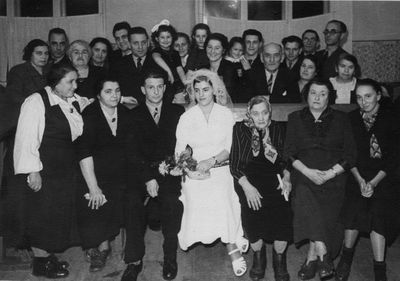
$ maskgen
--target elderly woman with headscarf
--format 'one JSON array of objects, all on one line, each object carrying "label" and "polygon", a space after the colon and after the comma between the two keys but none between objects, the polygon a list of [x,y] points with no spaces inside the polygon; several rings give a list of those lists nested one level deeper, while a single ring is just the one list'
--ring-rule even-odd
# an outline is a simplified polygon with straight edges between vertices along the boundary
[{"label": "elderly woman with headscarf", "polygon": [[292,241],[292,215],[290,205],[288,201],[291,189],[290,174],[282,157],[284,133],[279,124],[271,120],[272,110],[268,99],[264,96],[255,96],[249,101],[245,120],[235,125],[233,131],[233,142],[230,157],[230,168],[235,181],[235,187],[240,199],[242,210],[242,222],[254,252],[253,265],[250,271],[251,280],[258,280],[264,278],[266,266],[266,248],[264,242],[273,242],[273,267],[276,281],[290,280],[286,264],[286,252],[288,241]]}]

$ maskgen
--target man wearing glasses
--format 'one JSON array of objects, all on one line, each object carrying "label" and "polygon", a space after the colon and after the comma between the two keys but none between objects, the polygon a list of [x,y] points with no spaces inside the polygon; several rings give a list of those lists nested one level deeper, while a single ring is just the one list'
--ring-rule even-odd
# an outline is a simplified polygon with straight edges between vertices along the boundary
[{"label": "man wearing glasses", "polygon": [[327,79],[336,76],[336,69],[335,69],[337,58],[343,53],[347,52],[341,48],[341,44],[347,32],[347,28],[345,24],[338,20],[332,20],[327,23],[325,30],[323,32],[325,40],[326,46],[325,50],[318,51],[316,55],[320,65],[321,73],[322,78]]}]

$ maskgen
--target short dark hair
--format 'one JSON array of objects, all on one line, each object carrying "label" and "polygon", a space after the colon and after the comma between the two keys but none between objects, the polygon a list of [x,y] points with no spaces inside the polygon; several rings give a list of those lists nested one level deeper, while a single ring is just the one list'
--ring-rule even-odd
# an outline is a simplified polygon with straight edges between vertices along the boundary
[{"label": "short dark hair", "polygon": [[314,55],[308,55],[304,56],[301,60],[301,64],[302,64],[304,60],[308,59],[308,60],[312,61],[315,66],[317,75],[318,75],[319,69],[319,62],[316,56]]},{"label": "short dark hair", "polygon": [[49,50],[49,47],[47,43],[40,39],[33,39],[25,46],[23,50],[23,54],[22,59],[25,61],[30,61],[35,48],[39,46],[46,46]]},{"label": "short dark hair", "polygon": [[308,33],[313,33],[315,35],[318,42],[320,41],[320,38],[317,32],[318,31],[316,31],[312,29],[308,29],[304,31],[302,35],[302,39],[304,39],[305,34]]},{"label": "short dark hair", "polygon": [[228,40],[227,38],[224,34],[220,33],[211,33],[207,38],[205,41],[204,45],[205,47],[206,48],[210,40],[215,40],[220,41],[222,46],[224,50],[224,55],[228,47]]},{"label": "short dark hair", "polygon": [[168,32],[171,34],[172,40],[172,44],[174,43],[177,38],[177,33],[175,28],[171,25],[160,25],[157,30],[152,33],[151,37],[155,46],[159,46],[159,44],[157,40],[156,39],[159,35],[160,33],[164,32]]},{"label": "short dark hair", "polygon": [[181,32],[177,32],[177,39],[180,38],[185,38],[185,41],[186,39],[188,45],[190,46],[191,42],[189,35],[185,33]]},{"label": "short dark hair", "polygon": [[103,43],[107,48],[107,55],[109,55],[112,50],[112,46],[109,40],[103,37],[97,37],[93,39],[92,40],[89,44],[90,48],[92,48],[98,43]]},{"label": "short dark hair", "polygon": [[105,83],[108,82],[115,82],[119,84],[118,80],[110,76],[107,76],[102,79],[101,79],[96,83],[95,87],[95,91],[96,95],[99,95],[104,86]]},{"label": "short dark hair", "polygon": [[163,79],[164,83],[164,85],[167,80],[165,73],[164,73],[160,71],[156,71],[152,70],[153,71],[148,71],[144,73],[142,81],[142,86],[144,86],[146,80],[151,78],[158,79]]},{"label": "short dark hair", "polygon": [[53,64],[50,69],[47,75],[47,83],[53,90],[57,84],[65,77],[65,75],[71,72],[76,72],[77,74],[77,69],[71,65],[69,64]]},{"label": "short dark hair", "polygon": [[245,47],[245,43],[244,41],[241,37],[235,36],[236,37],[232,37],[229,42],[227,50],[230,51],[230,49],[235,45],[233,44],[238,43],[242,45],[243,51]]},{"label": "short dark hair", "polygon": [[248,29],[244,31],[242,35],[242,39],[245,40],[246,36],[250,35],[257,36],[260,42],[263,42],[263,37],[260,31],[259,31],[255,29]]},{"label": "short dark hair", "polygon": [[131,27],[129,23],[125,21],[121,21],[123,22],[119,22],[114,25],[112,33],[115,38],[115,33],[120,30],[125,29],[128,33]]},{"label": "short dark hair", "polygon": [[303,45],[302,39],[297,36],[293,35],[291,35],[282,39],[282,44],[284,48],[287,42],[288,43],[294,43],[292,42],[298,43],[300,49],[301,47],[302,49]]},{"label": "short dark hair", "polygon": [[354,74],[355,77],[360,77],[361,75],[361,70],[360,66],[356,57],[350,54],[346,53],[341,53],[343,54],[340,54],[336,62],[336,67],[340,67],[339,66],[340,61],[345,60],[352,62],[354,66],[355,71]]},{"label": "short dark hair", "polygon": [[347,31],[347,27],[345,23],[339,20],[333,19],[335,20],[330,20],[327,24],[331,23],[335,23],[339,25],[342,33],[346,33]]},{"label": "short dark hair", "polygon": [[336,98],[336,91],[335,91],[333,86],[329,80],[320,78],[318,77],[316,77],[310,81],[304,86],[303,93],[303,97],[306,102],[308,99],[309,92],[312,85],[314,85],[325,86],[328,90],[328,105],[335,104]]},{"label": "short dark hair", "polygon": [[57,27],[55,28],[50,29],[49,33],[48,34],[48,40],[50,43],[50,38],[52,34],[60,34],[64,35],[67,42],[68,42],[68,37],[65,30],[61,28]]},{"label": "short dark hair", "polygon": [[378,82],[375,80],[368,78],[364,78],[366,79],[357,79],[357,82],[355,88],[355,92],[358,88],[359,87],[364,86],[368,86],[372,87],[377,94],[382,94],[382,85]]},{"label": "short dark hair", "polygon": [[145,28],[140,26],[137,26],[130,28],[128,32],[129,39],[131,35],[136,34],[141,34],[145,35],[147,39],[149,38],[148,34]]}]

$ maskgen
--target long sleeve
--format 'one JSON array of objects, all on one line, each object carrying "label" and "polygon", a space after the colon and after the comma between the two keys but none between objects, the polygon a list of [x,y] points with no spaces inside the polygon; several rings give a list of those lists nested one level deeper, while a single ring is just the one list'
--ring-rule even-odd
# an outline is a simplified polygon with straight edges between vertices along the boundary
[{"label": "long sleeve", "polygon": [[284,147],[284,159],[287,163],[291,163],[295,160],[297,159],[298,148],[296,138],[297,140],[296,131],[296,123],[295,116],[292,115],[294,114],[290,114],[288,118],[286,134],[285,142]]},{"label": "long sleeve", "polygon": [[239,124],[238,124],[234,126],[233,130],[232,147],[230,153],[230,169],[231,173],[236,180],[239,180],[242,176],[246,176],[243,170],[244,164],[246,157],[246,145],[240,145],[243,143],[242,138],[243,138],[243,134],[240,129]]},{"label": "long sleeve", "polygon": [[95,148],[96,140],[96,120],[99,121],[98,116],[97,116],[85,114],[83,116],[84,125],[83,130],[83,134],[78,138],[77,149],[77,156],[79,161],[88,157],[93,156],[93,149]]},{"label": "long sleeve", "polygon": [[175,155],[180,153],[185,150],[186,146],[188,143],[185,132],[188,132],[186,131],[190,128],[187,128],[184,116],[183,114],[180,119],[177,126],[176,133],[176,140],[175,151]]},{"label": "long sleeve", "polygon": [[45,122],[45,108],[41,96],[38,94],[34,94],[26,99],[21,108],[15,139],[14,154],[14,166],[15,174],[20,174],[41,171],[43,167],[40,158],[39,149],[44,132]]},{"label": "long sleeve", "polygon": [[345,169],[349,169],[353,167],[355,165],[357,157],[357,149],[355,141],[353,135],[353,133],[350,120],[349,119],[345,113],[341,114],[344,116],[344,120],[342,120],[343,128],[343,146],[344,148],[342,158],[339,162],[338,164],[342,166]]}]

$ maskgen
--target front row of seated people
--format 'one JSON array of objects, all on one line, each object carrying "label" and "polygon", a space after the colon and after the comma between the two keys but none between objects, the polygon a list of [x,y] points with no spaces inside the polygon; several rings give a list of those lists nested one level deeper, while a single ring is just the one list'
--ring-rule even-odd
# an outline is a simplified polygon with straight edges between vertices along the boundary
[{"label": "front row of seated people", "polygon": [[[164,244],[163,278],[170,281],[177,276],[177,244],[185,251],[198,242],[209,244],[218,239],[225,243],[231,260],[234,275],[243,276],[248,269],[251,280],[261,280],[266,274],[266,242],[273,242],[272,256],[275,280],[290,280],[287,265],[287,247],[293,242],[309,241],[309,250],[297,276],[302,280],[335,276],[336,280],[348,280],[357,236],[361,232],[370,233],[373,252],[375,280],[386,280],[385,250],[396,234],[394,213],[396,194],[394,171],[398,164],[399,125],[394,121],[397,116],[388,103],[382,103],[380,84],[370,79],[358,79],[355,91],[358,108],[348,115],[330,107],[337,97],[330,81],[312,78],[303,88],[305,107],[289,115],[286,131],[271,119],[272,109],[268,96],[258,95],[250,99],[245,119],[235,124],[230,97],[222,80],[212,71],[205,69],[194,71],[189,85],[197,103],[185,112],[183,107],[165,102],[167,76],[152,70],[144,75],[141,87],[144,102],[131,112],[120,104],[121,92],[119,82],[112,78],[105,78],[96,85],[95,101],[76,95],[78,70],[67,63],[51,66],[47,76],[47,86],[27,98],[22,105],[15,138],[14,159],[15,174],[14,184],[23,194],[25,211],[19,221],[23,225],[21,239],[26,239],[34,254],[32,274],[49,278],[62,278],[68,276],[68,263],[61,261],[54,255],[79,242],[90,262],[89,271],[94,272],[103,269],[111,250],[109,242],[118,234],[121,226],[126,228],[125,262],[127,266],[121,280],[136,280],[142,269],[145,250],[144,238],[146,227],[145,202],[147,196],[158,197],[161,205],[161,221]],[[183,177],[159,174],[159,164],[168,155],[179,154],[189,146],[197,163],[195,170],[186,170]],[[249,270],[243,254],[250,246],[254,253],[253,263]],[[264,48],[267,54],[278,51],[278,45],[268,43]],[[333,260],[341,250],[343,244],[342,256],[335,272]]]}]

